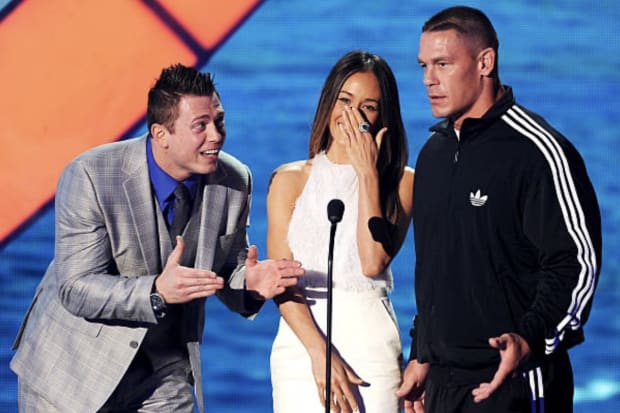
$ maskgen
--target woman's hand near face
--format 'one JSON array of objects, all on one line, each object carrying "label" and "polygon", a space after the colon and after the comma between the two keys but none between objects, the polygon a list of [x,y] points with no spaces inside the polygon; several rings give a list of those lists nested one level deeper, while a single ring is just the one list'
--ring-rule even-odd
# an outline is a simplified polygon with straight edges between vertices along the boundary
[{"label": "woman's hand near face", "polygon": [[373,137],[370,131],[372,128],[367,132],[360,131],[360,125],[366,121],[359,109],[347,107],[343,111],[342,117],[344,122],[339,125],[347,138],[344,143],[346,151],[349,157],[350,161],[359,177],[360,176],[377,173],[377,162],[380,147],[387,128],[383,128]]}]

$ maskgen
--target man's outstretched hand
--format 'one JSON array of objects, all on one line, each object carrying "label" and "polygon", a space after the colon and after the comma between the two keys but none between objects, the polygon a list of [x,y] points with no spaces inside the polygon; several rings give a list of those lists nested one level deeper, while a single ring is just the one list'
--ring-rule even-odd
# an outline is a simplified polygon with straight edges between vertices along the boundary
[{"label": "man's outstretched hand", "polygon": [[264,299],[270,299],[284,292],[287,287],[296,285],[299,277],[305,274],[300,262],[287,259],[274,260],[270,259],[259,261],[257,247],[253,245],[249,247],[245,263],[246,269],[245,275],[246,281],[246,290],[254,292]]},{"label": "man's outstretched hand", "polygon": [[521,362],[530,355],[530,348],[527,342],[520,335],[513,333],[506,333],[498,337],[494,337],[489,339],[490,346],[499,350],[501,359],[498,369],[490,383],[482,383],[476,388],[472,392],[475,402],[480,402],[488,398],[493,392],[499,388],[509,375],[513,374]]},{"label": "man's outstretched hand", "polygon": [[224,287],[224,280],[212,271],[192,268],[180,265],[179,261],[184,251],[184,241],[181,236],[177,236],[177,243],[174,249],[169,256],[163,271],[157,278],[155,282],[155,286],[157,291],[163,298],[165,302],[169,304],[178,303],[185,303],[195,299],[211,296]]}]

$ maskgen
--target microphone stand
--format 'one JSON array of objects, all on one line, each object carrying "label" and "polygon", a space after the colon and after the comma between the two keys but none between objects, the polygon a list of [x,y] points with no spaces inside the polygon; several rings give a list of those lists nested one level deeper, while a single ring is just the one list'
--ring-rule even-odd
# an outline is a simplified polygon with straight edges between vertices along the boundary
[{"label": "microphone stand", "polygon": [[325,412],[330,413],[331,397],[331,356],[332,350],[331,346],[332,338],[332,277],[333,252],[335,232],[337,223],[331,223],[328,259],[327,284],[327,306],[326,349],[326,395]]},{"label": "microphone stand", "polygon": [[331,374],[332,334],[332,278],[333,256],[334,242],[337,223],[342,219],[342,214],[344,210],[344,204],[338,199],[332,199],[328,205],[328,218],[331,222],[330,235],[328,254],[327,283],[327,313],[326,336],[326,373],[325,408],[325,413],[330,413],[331,400]]}]

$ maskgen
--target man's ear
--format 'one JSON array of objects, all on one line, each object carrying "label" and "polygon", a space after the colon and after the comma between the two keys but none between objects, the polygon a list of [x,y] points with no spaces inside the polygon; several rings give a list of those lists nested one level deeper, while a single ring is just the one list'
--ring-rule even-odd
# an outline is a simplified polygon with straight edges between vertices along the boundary
[{"label": "man's ear", "polygon": [[168,132],[165,126],[161,124],[157,123],[153,123],[150,128],[150,133],[152,137],[154,142],[164,148],[167,148],[168,146],[167,138]]},{"label": "man's ear", "polygon": [[495,66],[496,59],[496,55],[495,51],[491,48],[486,48],[481,51],[478,56],[478,62],[480,73],[483,76],[487,77],[491,75]]}]

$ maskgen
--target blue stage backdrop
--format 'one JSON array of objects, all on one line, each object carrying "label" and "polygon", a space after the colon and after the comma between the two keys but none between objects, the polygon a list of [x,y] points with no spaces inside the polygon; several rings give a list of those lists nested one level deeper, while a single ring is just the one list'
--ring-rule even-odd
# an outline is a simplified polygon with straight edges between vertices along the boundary
[{"label": "blue stage backdrop", "polygon": [[[201,68],[213,72],[226,110],[228,136],[225,148],[250,166],[255,180],[250,236],[264,259],[266,226],[265,200],[269,175],[279,164],[306,157],[309,131],[321,86],[331,65],[349,49],[365,49],[383,56],[391,64],[399,83],[403,113],[409,138],[411,166],[428,134],[428,127],[436,121],[430,114],[416,57],[420,28],[427,16],[452,3],[436,0],[396,1],[341,0],[321,1],[290,0],[268,0],[261,3],[217,49]],[[466,2],[487,12],[500,34],[500,71],[503,82],[514,87],[517,100],[540,113],[575,144],[584,157],[601,204],[604,238],[603,266],[590,321],[586,326],[586,342],[570,352],[575,365],[575,412],[616,413],[620,407],[620,260],[620,196],[618,108],[620,104],[620,7],[615,0],[590,1],[503,0]],[[270,346],[277,327],[278,313],[273,303],[268,303],[253,322],[228,312],[215,298],[207,302],[207,316],[203,350],[205,392],[207,411],[221,413],[244,411],[264,413],[272,411],[269,365]],[[7,366],[12,355],[10,347],[37,284],[53,254],[53,206],[48,206],[3,245],[0,256],[0,412],[16,411],[16,378]],[[414,249],[411,234],[393,264],[396,288],[392,296],[400,324],[404,349],[409,347],[408,331],[415,308],[413,293]],[[38,93],[24,84],[22,90],[36,102]],[[0,130],[0,140],[21,139],[17,136],[4,136]],[[0,0],[0,10],[15,4]],[[131,133],[144,132],[144,125],[137,125]],[[209,13],[210,0],[205,3],[205,15]]]}]

